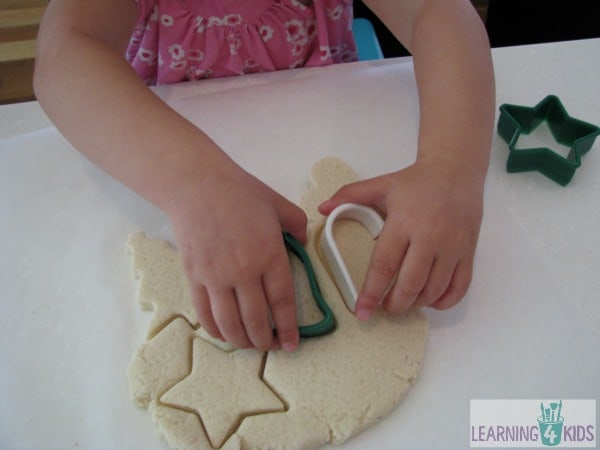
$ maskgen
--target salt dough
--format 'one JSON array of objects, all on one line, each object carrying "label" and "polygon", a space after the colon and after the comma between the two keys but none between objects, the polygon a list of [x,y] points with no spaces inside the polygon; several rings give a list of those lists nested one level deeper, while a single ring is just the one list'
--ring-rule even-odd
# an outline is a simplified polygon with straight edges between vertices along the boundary
[{"label": "salt dough", "polygon": [[[406,394],[418,376],[424,356],[428,326],[427,318],[417,309],[398,317],[378,313],[367,323],[360,322],[346,307],[318,254],[317,241],[325,221],[315,207],[342,185],[356,180],[356,174],[342,161],[333,157],[318,161],[311,173],[311,185],[300,202],[309,219],[307,251],[313,263],[322,292],[336,317],[337,330],[328,336],[303,340],[296,352],[237,350],[210,337],[198,324],[192,309],[190,295],[176,251],[163,241],[148,238],[142,233],[132,235],[128,242],[135,273],[139,280],[138,300],[143,307],[154,307],[147,340],[136,352],[127,370],[133,402],[149,409],[157,429],[173,449],[313,449],[329,443],[339,444],[389,414]],[[358,287],[364,277],[374,243],[367,231],[352,221],[339,221],[334,228],[336,242]],[[314,306],[301,264],[291,256],[300,324],[308,324],[320,319],[320,313]]]}]

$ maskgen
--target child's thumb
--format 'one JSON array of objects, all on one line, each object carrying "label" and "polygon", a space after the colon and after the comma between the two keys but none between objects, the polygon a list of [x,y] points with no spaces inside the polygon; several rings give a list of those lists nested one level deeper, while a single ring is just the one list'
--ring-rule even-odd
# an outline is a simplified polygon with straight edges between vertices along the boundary
[{"label": "child's thumb", "polygon": [[290,233],[303,244],[306,244],[307,240],[307,217],[305,212],[299,207],[286,199],[282,198],[278,203],[276,207],[279,220],[282,230]]},{"label": "child's thumb", "polygon": [[345,203],[355,203],[366,206],[376,206],[378,202],[379,196],[376,192],[366,186],[364,182],[355,182],[342,187],[328,199],[321,203],[318,207],[320,213],[326,216],[328,215],[338,206]]}]

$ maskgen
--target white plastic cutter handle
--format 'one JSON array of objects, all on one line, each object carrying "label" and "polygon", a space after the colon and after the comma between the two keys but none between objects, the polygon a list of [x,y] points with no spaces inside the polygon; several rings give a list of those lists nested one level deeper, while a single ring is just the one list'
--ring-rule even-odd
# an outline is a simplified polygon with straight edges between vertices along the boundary
[{"label": "white plastic cutter handle", "polygon": [[333,224],[338,219],[349,219],[357,221],[365,227],[374,239],[378,237],[383,227],[384,223],[383,219],[374,209],[360,205],[351,203],[347,203],[339,206],[331,212],[326,221],[325,226],[320,238],[320,243],[321,251],[326,261],[345,302],[349,309],[354,313],[358,293],[340,253],[333,236]]}]

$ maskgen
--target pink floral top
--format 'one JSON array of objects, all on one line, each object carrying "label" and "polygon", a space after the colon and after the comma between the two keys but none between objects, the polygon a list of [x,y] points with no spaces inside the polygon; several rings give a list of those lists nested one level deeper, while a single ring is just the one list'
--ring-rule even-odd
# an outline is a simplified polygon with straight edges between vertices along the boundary
[{"label": "pink floral top", "polygon": [[357,53],[352,31],[352,0],[314,0],[312,5],[306,6],[297,0],[137,0],[139,10],[138,19],[126,55],[128,61],[147,84],[164,84],[182,81],[285,69],[307,66],[316,66],[357,60]]}]

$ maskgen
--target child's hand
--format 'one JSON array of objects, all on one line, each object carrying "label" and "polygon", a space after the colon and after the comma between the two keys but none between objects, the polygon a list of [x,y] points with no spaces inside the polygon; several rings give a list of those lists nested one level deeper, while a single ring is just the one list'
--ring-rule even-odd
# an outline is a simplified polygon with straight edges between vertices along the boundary
[{"label": "child's hand", "polygon": [[465,294],[470,283],[475,250],[482,217],[482,204],[483,184],[479,177],[470,178],[458,168],[423,162],[419,162],[400,171],[345,186],[319,207],[320,212],[327,215],[339,204],[352,202],[374,207],[384,213],[386,220],[373,252],[368,271],[357,301],[356,314],[359,319],[368,320],[380,304],[390,313],[398,314],[413,306],[431,306],[438,309],[448,308],[456,304]]},{"label": "child's hand", "polygon": [[[292,233],[302,242],[306,242],[306,216],[302,210],[235,165],[230,164],[178,193],[167,209],[172,222],[192,292],[194,304],[200,324],[213,336],[227,341],[238,348],[255,347],[262,350],[270,350],[280,346],[285,350],[295,350],[299,340],[292,275],[282,235],[282,229]],[[277,332],[274,337],[270,317]]]}]

